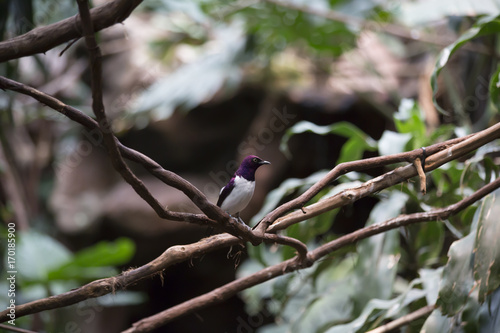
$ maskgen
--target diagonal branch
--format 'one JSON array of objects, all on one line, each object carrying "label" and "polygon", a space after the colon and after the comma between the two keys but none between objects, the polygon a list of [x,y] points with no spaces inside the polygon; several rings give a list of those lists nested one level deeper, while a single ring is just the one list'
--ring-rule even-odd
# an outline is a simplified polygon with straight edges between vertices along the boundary
[{"label": "diagonal branch", "polygon": [[[38,27],[22,35],[0,42],[0,63],[10,60],[45,52],[59,45],[82,36],[81,31],[81,21],[78,15],[60,21],[43,27]],[[114,0],[91,10],[91,19],[94,27],[94,31],[99,31],[120,22],[124,21],[138,5],[142,3],[142,0]]]},{"label": "diagonal branch", "polygon": [[[285,274],[302,269],[303,267],[296,257],[263,269],[246,277],[231,282],[209,292],[134,323],[132,327],[122,333],[129,333],[148,332],[176,319],[204,308],[225,301],[243,290]],[[307,256],[312,263],[337,250],[358,241],[389,230],[421,222],[439,221],[456,214],[493,191],[500,187],[500,177],[483,187],[467,198],[447,207],[428,212],[402,215],[384,222],[363,228],[325,244],[309,252]]]},{"label": "diagonal branch", "polygon": [[[101,296],[120,288],[125,288],[141,279],[158,273],[177,262],[189,259],[219,248],[236,244],[241,240],[226,234],[211,237],[194,244],[169,248],[163,255],[152,262],[132,271],[123,273],[117,277],[95,281],[72,291],[63,294],[21,305],[17,307],[19,317],[29,314],[73,304],[89,298]],[[98,123],[78,110],[63,103],[54,98],[26,85],[4,78],[0,76],[0,88],[12,90],[28,95],[49,106],[90,129],[95,130],[99,128]],[[422,155],[420,149],[411,152],[352,162],[344,163],[336,167],[322,180],[311,188],[309,194],[326,186],[334,179],[340,175],[350,171],[361,170],[388,164],[407,161]],[[164,169],[146,156],[136,151],[117,143],[124,157],[140,163],[154,175],[161,179],[165,178],[165,182],[174,184],[185,193],[196,195],[196,188],[179,176]],[[498,136],[498,126],[494,126],[489,129],[464,138],[450,140],[446,142],[430,146],[425,150],[429,153],[436,152],[444,152],[443,158],[447,161],[457,157],[453,152],[462,141],[471,149],[487,142]],[[267,241],[278,241],[283,244],[295,247],[305,260],[293,260],[280,267],[281,271],[293,268],[299,269],[310,264],[310,256],[315,252],[306,252],[306,257],[302,254],[308,250],[299,243],[294,244],[283,238],[274,240],[267,233],[262,240]],[[198,214],[190,214],[170,212],[177,220],[188,221],[210,221],[206,216]],[[389,172],[378,179],[386,177],[393,180],[385,184],[388,186],[406,180],[392,175],[395,171],[406,168],[415,171],[412,165]],[[304,205],[299,200],[309,201],[302,196],[298,198],[298,207]],[[437,160],[430,158],[427,161],[431,167]],[[350,189],[344,191],[343,195],[349,197]],[[0,312],[0,320],[5,320],[5,314]],[[284,211],[290,210],[286,203]],[[198,253],[201,244],[203,249]],[[201,194],[201,199],[207,199]],[[178,251],[183,253],[180,257]]]},{"label": "diagonal branch", "polygon": [[77,0],[78,4],[83,34],[89,54],[91,75],[92,108],[97,120],[97,125],[103,137],[104,144],[110,156],[113,167],[117,170],[125,181],[132,186],[136,193],[152,207],[159,217],[166,218],[170,218],[169,212],[163,208],[159,201],[153,196],[144,184],[130,169],[123,159],[118,146],[117,140],[112,131],[112,127],[107,118],[103,101],[102,89],[102,56],[100,48],[95,40],[93,24],[90,13],[87,0]]},{"label": "diagonal branch", "polygon": [[[157,274],[177,260],[186,260],[201,255],[196,250],[200,242],[204,243],[204,253],[221,247],[233,245],[242,242],[237,238],[226,234],[214,236],[193,244],[179,247],[172,247],[166,251],[171,257],[162,256],[153,261],[156,265],[148,264],[132,271],[134,274],[123,273],[117,277],[95,281],[75,290],[63,294],[21,305],[17,307],[19,316],[56,308],[79,302],[88,298],[97,297],[112,292],[117,289],[126,287],[147,276]],[[422,155],[421,148],[413,151],[400,154],[344,163],[337,166],[323,179],[299,197],[279,207],[267,216],[278,216],[294,208],[300,208],[318,192],[337,177],[350,171],[364,170],[375,167],[401,162],[409,162]],[[220,214],[220,209],[209,202],[203,194],[194,186],[176,174],[162,168],[155,162],[146,156],[117,142],[120,152],[124,157],[142,164],[150,173],[172,186],[181,190],[205,213]],[[464,138],[454,139],[427,147],[426,151],[428,155],[433,154],[427,160],[426,170],[432,170],[440,165],[480,146],[499,136],[500,124],[496,124],[488,129]],[[78,122],[88,128],[100,132],[98,123],[78,110],[69,106],[50,96],[30,87],[12,80],[0,76],[0,88],[16,91],[33,97],[42,103]],[[291,242],[285,238],[273,239],[268,234],[255,237],[261,241],[278,241],[283,244],[295,247],[304,260],[293,259],[282,264],[266,278],[271,278],[310,265],[313,252],[303,252],[308,250],[299,243]],[[413,164],[394,170],[376,178],[376,182],[381,181],[381,189],[391,186],[416,175]],[[169,212],[175,220],[202,223],[217,223],[204,215]],[[358,200],[361,196],[352,196],[352,188],[339,193],[351,201]],[[363,188],[361,193],[370,193],[371,185]],[[179,248],[186,252],[181,258],[176,255]],[[8,318],[3,311],[0,315],[0,321]],[[248,228],[239,223],[240,228]],[[373,180],[364,184],[369,185]],[[220,297],[216,294],[216,301]],[[234,286],[243,286],[238,283]],[[400,170],[406,170],[402,174]],[[385,177],[388,181],[384,182]]]},{"label": "diagonal branch", "polygon": [[[338,165],[323,178],[298,197],[278,207],[273,211],[266,215],[257,227],[257,233],[268,231],[273,232],[284,229],[291,225],[302,221],[338,207],[348,204],[401,182],[417,175],[417,171],[413,164],[398,168],[364,183],[356,188],[348,189],[306,207],[303,206],[316,195],[322,189],[338,177],[348,172],[369,169],[377,166],[406,161],[411,161],[421,157],[421,148],[409,152],[343,163]],[[425,148],[427,156],[425,170],[431,171],[448,162],[468,154],[484,144],[500,137],[500,122],[488,128],[466,137],[446,141]],[[277,218],[291,209],[303,208],[280,218]]]},{"label": "diagonal branch", "polygon": [[[121,155],[126,158],[142,165],[145,169],[164,183],[177,189],[183,192],[205,215],[169,211],[159,205],[155,198],[147,199],[153,196],[144,188],[138,186],[139,195],[148,202],[159,216],[163,218],[175,221],[183,221],[203,225],[211,225],[215,227],[221,227],[226,231],[243,235],[253,242],[259,242],[258,238],[251,234],[249,228],[245,225],[233,221],[228,214],[215,205],[211,203],[201,191],[189,182],[175,173],[164,169],[156,162],[142,153],[127,147],[114,138]],[[100,131],[101,126],[98,122],[77,109],[65,104],[59,100],[32,87],[4,77],[0,76],[0,89],[13,91],[27,95],[46,105],[92,131],[96,131],[100,141],[104,138],[104,134]]]},{"label": "diagonal branch", "polygon": [[[81,302],[87,299],[94,298],[128,288],[144,278],[148,278],[161,273],[166,269],[176,264],[202,256],[211,251],[224,248],[238,244],[241,242],[238,238],[228,234],[219,234],[188,245],[179,245],[170,247],[161,255],[152,261],[140,267],[123,272],[119,275],[103,279],[96,280],[80,287],[58,295],[52,296],[16,306],[16,318],[48,310],[64,307]],[[0,312],[0,323],[9,320],[8,309]]]}]

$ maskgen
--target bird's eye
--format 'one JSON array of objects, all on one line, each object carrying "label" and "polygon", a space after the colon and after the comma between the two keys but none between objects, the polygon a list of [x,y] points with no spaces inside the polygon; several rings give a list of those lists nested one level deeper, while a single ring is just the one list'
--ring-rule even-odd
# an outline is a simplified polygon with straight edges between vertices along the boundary
[{"label": "bird's eye", "polygon": [[252,160],[255,164],[256,162],[257,164],[258,160],[257,158],[253,158]]}]

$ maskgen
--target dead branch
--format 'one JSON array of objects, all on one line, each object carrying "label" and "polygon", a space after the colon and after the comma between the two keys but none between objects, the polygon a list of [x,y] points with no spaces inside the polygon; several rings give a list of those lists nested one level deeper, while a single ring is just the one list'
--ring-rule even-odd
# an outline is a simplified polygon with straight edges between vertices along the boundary
[{"label": "dead branch", "polygon": [[20,328],[14,327],[16,326],[0,324],[0,328],[4,329],[6,331],[10,331],[20,333],[37,333],[37,332],[30,330]]},{"label": "dead branch", "polygon": [[429,315],[435,309],[436,305],[428,305],[415,311],[401,317],[390,322],[375,329],[369,331],[366,333],[385,333],[390,332],[398,328],[409,324],[413,321],[422,317]]},{"label": "dead branch", "polygon": [[[146,193],[146,188],[138,188],[141,197],[147,201],[153,208],[159,217],[174,221],[182,221],[202,225],[208,225],[217,228],[221,228],[225,231],[230,233],[239,235],[245,239],[250,241],[254,244],[258,244],[262,241],[262,237],[255,236],[247,226],[235,221],[225,212],[209,201],[201,191],[189,182],[175,173],[164,169],[156,162],[145,155],[122,144],[115,137],[114,139],[123,157],[140,164],[151,174],[166,184],[175,188],[183,192],[204,214],[198,214],[184,213],[171,211],[159,205],[156,199],[150,194]],[[0,89],[13,91],[27,95],[89,129],[98,131],[98,135],[104,135],[101,131],[101,127],[99,123],[79,110],[75,108],[65,104],[57,99],[34,88],[10,79],[0,76]]]},{"label": "dead branch", "polygon": [[[46,26],[36,28],[22,35],[0,42],[0,63],[10,60],[45,52],[52,49],[57,46],[82,36],[81,29],[81,21],[79,15],[74,16]],[[94,32],[99,31],[118,23],[123,22],[143,0],[115,0],[95,8],[90,11]]]}]

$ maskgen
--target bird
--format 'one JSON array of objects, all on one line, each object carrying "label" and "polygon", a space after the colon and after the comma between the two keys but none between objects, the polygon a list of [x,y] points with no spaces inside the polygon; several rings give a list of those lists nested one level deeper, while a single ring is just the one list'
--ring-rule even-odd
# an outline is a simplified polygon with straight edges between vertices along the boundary
[{"label": "bird", "polygon": [[229,182],[221,189],[217,203],[217,206],[239,221],[243,222],[239,216],[240,212],[248,205],[253,195],[255,187],[255,172],[260,166],[271,163],[260,158],[254,155],[250,155],[245,157]]}]

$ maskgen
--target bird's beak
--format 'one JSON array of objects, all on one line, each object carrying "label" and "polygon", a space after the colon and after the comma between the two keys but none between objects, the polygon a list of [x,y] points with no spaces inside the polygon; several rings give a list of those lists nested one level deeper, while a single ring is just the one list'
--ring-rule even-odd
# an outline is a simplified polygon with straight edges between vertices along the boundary
[{"label": "bird's beak", "polygon": [[263,160],[260,162],[259,163],[260,165],[269,164],[271,164],[271,162]]}]

